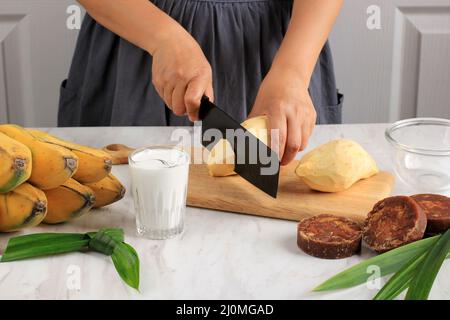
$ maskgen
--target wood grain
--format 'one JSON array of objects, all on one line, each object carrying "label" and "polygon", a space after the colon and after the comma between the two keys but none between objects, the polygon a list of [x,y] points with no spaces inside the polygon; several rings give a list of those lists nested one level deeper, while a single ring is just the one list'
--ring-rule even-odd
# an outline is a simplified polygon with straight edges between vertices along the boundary
[{"label": "wood grain", "polygon": [[389,172],[381,172],[371,178],[359,181],[348,190],[337,193],[324,193],[314,191],[304,184],[300,178],[296,176],[294,171],[299,161],[295,161],[281,169],[279,190],[277,199],[273,199],[249,183],[239,176],[221,177],[211,177],[208,173],[207,166],[203,164],[195,164],[190,166],[190,172],[187,202],[188,206],[204,208],[283,219],[299,221],[304,218],[319,214],[326,213],[347,217],[360,221],[364,220],[367,214],[376,202],[390,195],[394,184],[394,178]]}]

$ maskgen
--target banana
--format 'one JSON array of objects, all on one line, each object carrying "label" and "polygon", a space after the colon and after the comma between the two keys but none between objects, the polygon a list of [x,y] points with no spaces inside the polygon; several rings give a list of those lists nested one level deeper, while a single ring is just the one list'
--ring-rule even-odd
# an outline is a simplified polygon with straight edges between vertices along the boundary
[{"label": "banana", "polygon": [[0,193],[6,193],[12,190],[30,178],[32,170],[32,164],[31,151],[23,144],[1,133],[0,134]]},{"label": "banana", "polygon": [[110,173],[112,166],[112,160],[109,154],[101,150],[65,141],[60,139],[45,132],[33,129],[28,129],[29,132],[36,137],[48,143],[64,147],[70,150],[79,157],[79,162],[78,169],[72,178],[84,184],[99,181],[104,178]]},{"label": "banana", "polygon": [[18,141],[26,146],[31,150],[32,158],[32,170],[29,182],[40,189],[45,190],[56,188],[68,180],[74,174],[78,167],[78,157],[71,151],[63,147],[47,143],[35,137],[22,127],[10,124],[0,125],[0,132]]},{"label": "banana", "polygon": [[92,189],[95,195],[96,200],[93,208],[99,208],[111,204],[120,200],[124,197],[126,190],[125,188],[117,178],[111,174],[110,174],[105,178],[95,183],[85,184]]},{"label": "banana", "polygon": [[34,187],[28,183],[23,183],[12,191],[4,194],[0,194],[0,232],[7,232],[16,231],[23,228],[37,226],[44,218],[47,211],[47,200],[44,192]]},{"label": "banana", "polygon": [[95,200],[94,192],[88,187],[81,184],[73,179],[69,179],[66,183],[54,189],[44,191],[48,201],[48,211],[43,223],[51,224],[55,224],[68,221],[78,217],[88,212],[94,204]]}]

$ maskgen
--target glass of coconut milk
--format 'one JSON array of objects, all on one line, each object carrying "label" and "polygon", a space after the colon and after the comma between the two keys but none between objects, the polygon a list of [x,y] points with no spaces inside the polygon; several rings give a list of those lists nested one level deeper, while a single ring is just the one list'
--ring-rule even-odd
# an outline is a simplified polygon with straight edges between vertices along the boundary
[{"label": "glass of coconut milk", "polygon": [[189,154],[177,147],[171,146],[153,146],[139,149],[133,152],[129,157],[129,165],[131,173],[132,187],[136,216],[137,231],[139,235],[152,239],[168,239],[182,232],[184,225],[184,218],[186,207],[187,188],[189,167],[190,158]]}]

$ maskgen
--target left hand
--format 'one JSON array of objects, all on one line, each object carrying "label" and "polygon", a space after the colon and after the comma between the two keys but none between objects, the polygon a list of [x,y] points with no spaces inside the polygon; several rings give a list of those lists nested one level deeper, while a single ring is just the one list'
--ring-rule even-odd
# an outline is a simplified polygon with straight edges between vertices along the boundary
[{"label": "left hand", "polygon": [[[278,150],[282,165],[286,165],[292,161],[298,152],[306,148],[310,136],[315,125],[317,115],[312,101],[308,91],[308,85],[298,77],[298,74],[287,69],[276,69],[272,68],[263,81],[260,87],[255,103],[249,116],[249,118],[262,115],[267,115],[269,120],[269,133],[272,133],[271,138],[271,149]],[[279,129],[278,140],[271,130],[272,129]]]}]

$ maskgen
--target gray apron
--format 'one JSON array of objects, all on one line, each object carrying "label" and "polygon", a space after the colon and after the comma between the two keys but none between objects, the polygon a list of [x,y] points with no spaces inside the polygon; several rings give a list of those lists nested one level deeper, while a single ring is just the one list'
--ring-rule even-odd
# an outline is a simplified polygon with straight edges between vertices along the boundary
[{"label": "gray apron", "polygon": [[[152,0],[152,2],[182,25],[199,43],[212,67],[215,102],[238,121],[244,121],[251,110],[261,82],[269,70],[273,59],[281,43],[290,19],[292,8],[292,1],[272,0]],[[58,120],[58,126],[183,126],[192,124],[185,116],[181,117],[175,116],[165,105],[152,84],[151,73],[152,57],[143,50],[126,41],[100,25],[87,14],[81,28],[68,79],[63,81],[61,87]],[[342,96],[336,90],[331,51],[327,42],[321,53],[313,73],[309,90],[318,115],[317,123],[341,123]]]}]

